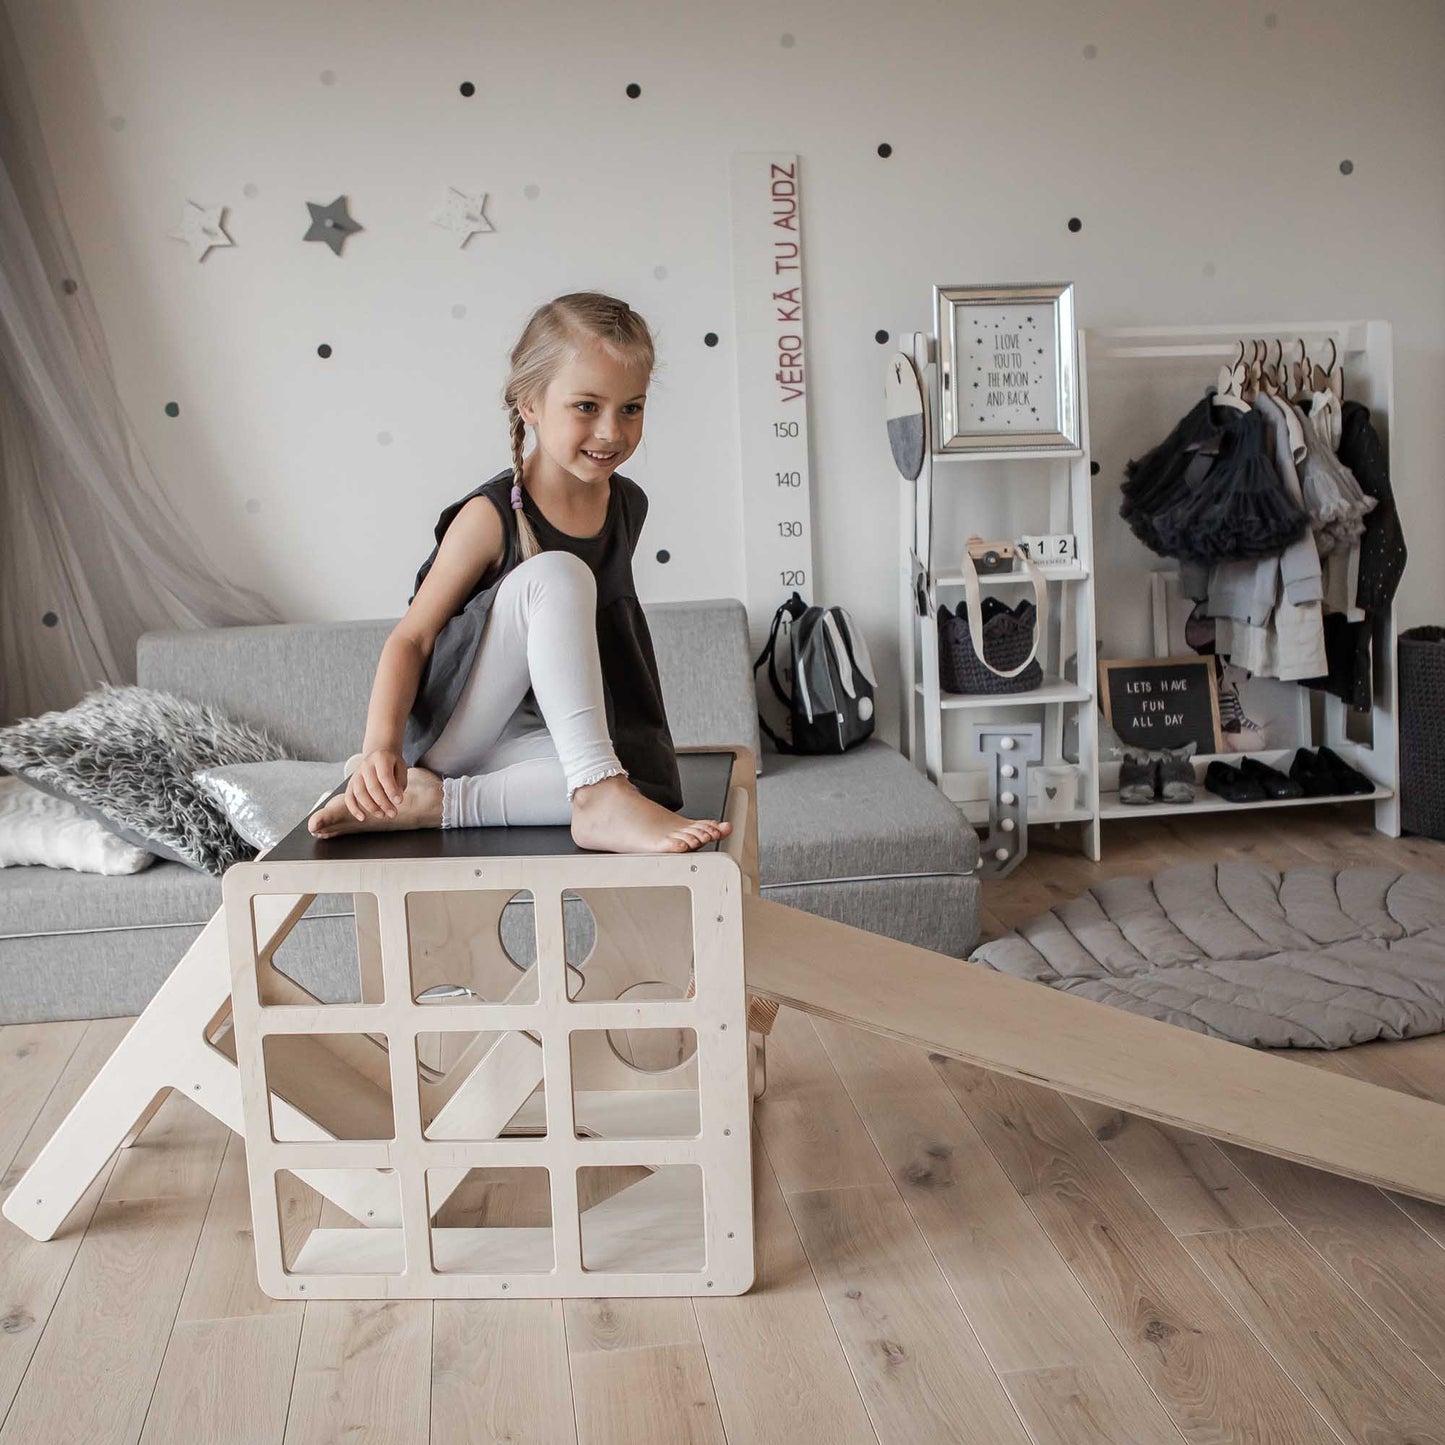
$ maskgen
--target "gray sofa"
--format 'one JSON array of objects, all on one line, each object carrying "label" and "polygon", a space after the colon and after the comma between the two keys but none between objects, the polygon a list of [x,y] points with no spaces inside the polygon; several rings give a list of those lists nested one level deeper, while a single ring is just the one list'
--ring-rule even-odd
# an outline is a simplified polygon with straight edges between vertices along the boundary
[{"label": "gray sofa", "polygon": [[[805,757],[763,753],[758,788],[760,884],[766,898],[963,958],[978,940],[977,838],[960,813],[895,750],[872,738],[843,756]],[[41,867],[0,868],[0,1023],[138,1014],[222,901],[220,879],[159,859],[137,874],[109,876]],[[394,619],[147,633],[137,643],[137,684],[215,706],[234,718],[266,728],[299,758],[343,761],[359,748],[375,666]],[[746,617],[742,604],[729,600],[646,605],[672,731],[678,745],[759,743]],[[325,930],[319,927],[313,949],[325,954]]]}]

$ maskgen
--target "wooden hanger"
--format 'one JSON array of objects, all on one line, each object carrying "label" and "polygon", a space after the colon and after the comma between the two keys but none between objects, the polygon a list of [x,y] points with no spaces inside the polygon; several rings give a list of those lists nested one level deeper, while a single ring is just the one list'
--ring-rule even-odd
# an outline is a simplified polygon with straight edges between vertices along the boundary
[{"label": "wooden hanger", "polygon": [[1315,391],[1330,391],[1339,403],[1343,401],[1343,368],[1338,363],[1338,356],[1336,344],[1333,338],[1329,338],[1330,352],[1330,360],[1327,366],[1322,369],[1317,363],[1312,369],[1312,386]]},{"label": "wooden hanger", "polygon": [[1288,399],[1292,402],[1298,403],[1310,395],[1311,366],[1303,338],[1297,338],[1298,355],[1291,368],[1292,378],[1292,388]]},{"label": "wooden hanger", "polygon": [[1247,412],[1251,407],[1242,399],[1242,392],[1246,378],[1246,369],[1244,363],[1244,342],[1238,341],[1239,352],[1236,358],[1219,369],[1217,388],[1214,398],[1214,403]]}]

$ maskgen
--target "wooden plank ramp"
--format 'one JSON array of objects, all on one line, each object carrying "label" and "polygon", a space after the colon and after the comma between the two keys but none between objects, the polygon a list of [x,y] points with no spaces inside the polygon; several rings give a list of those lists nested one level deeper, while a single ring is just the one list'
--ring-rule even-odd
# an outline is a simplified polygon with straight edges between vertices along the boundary
[{"label": "wooden plank ramp", "polygon": [[1306,1068],[1261,1051],[1117,1009],[755,897],[742,898],[747,987],[750,993],[1072,1095],[1423,1199],[1445,1204],[1445,1106],[1323,1069]]}]

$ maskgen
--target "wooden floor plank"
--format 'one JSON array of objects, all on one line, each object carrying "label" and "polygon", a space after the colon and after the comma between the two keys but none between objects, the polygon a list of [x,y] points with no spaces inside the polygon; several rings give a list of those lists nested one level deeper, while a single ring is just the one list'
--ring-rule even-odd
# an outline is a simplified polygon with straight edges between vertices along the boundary
[{"label": "wooden floor plank", "polygon": [[88,1030],[84,1020],[47,1023],[0,1026],[0,1174],[8,1171],[16,1154],[73,1054]]},{"label": "wooden floor plank", "polygon": [[1186,1237],[1183,1242],[1203,1270],[1266,1344],[1290,1377],[1345,1440],[1367,1445],[1388,1439],[1418,1445],[1445,1445],[1445,1387],[1287,1225],[1253,1230],[1227,1231]]},{"label": "wooden floor plank", "polygon": [[435,1303],[431,1373],[430,1445],[470,1445],[474,1441],[505,1441],[512,1445],[565,1445],[577,1441],[562,1300],[520,1299],[512,1301],[484,1300],[440,1300]]},{"label": "wooden floor plank", "polygon": [[675,1441],[682,1445],[724,1445],[726,1437],[692,1303],[686,1296],[657,1298],[567,1299],[564,1306],[578,1445],[633,1445],[643,1440]]},{"label": "wooden floor plank", "polygon": [[[779,1159],[788,1159],[786,1176],[779,1174],[785,1199],[880,1442],[954,1441],[958,1422],[965,1421],[990,1445],[1025,1445],[1027,1435],[958,1302],[927,1247],[809,1019],[782,1011],[769,1046],[770,1083],[757,1109],[758,1131],[776,1171]],[[821,1122],[818,1136],[831,1139],[835,1156],[795,1148],[803,1117],[800,1099]]]},{"label": "wooden floor plank", "polygon": [[1336,1437],[1240,1319],[1206,1281],[1185,1250],[1102,1151],[1097,1142],[1056,1093],[946,1058],[936,1065],[945,1080],[1182,1433],[1191,1442],[1251,1441],[1259,1445],[1305,1442],[1335,1445]]},{"label": "wooden floor plank", "polygon": [[1148,1203],[1175,1234],[1280,1224],[1280,1214],[1235,1166],[1214,1140],[1086,1100],[1068,1099],[1071,1108]]},{"label": "wooden floor plank", "polygon": [[[104,1168],[74,1207],[53,1240],[37,1241],[14,1226],[0,1226],[0,1421],[9,1411],[114,1167],[112,1163]],[[14,1187],[126,1033],[132,1020],[124,1018],[90,1022],[12,1159],[0,1185],[7,1192]]]},{"label": "wooden floor plank", "polygon": [[350,1445],[427,1445],[429,1433],[429,1382],[431,1374],[432,1301],[326,1301],[307,1303],[283,1445],[328,1445],[342,1439]]},{"label": "wooden floor plank", "polygon": [[1379,1191],[1356,1182],[1225,1145],[1231,1159],[1307,1242],[1388,1326],[1438,1374],[1445,1376],[1445,1249]]},{"label": "wooden floor plank", "polygon": [[753,1290],[737,1297],[695,1301],[696,1314],[729,1445],[771,1445],[785,1426],[791,1437],[837,1445],[874,1445],[876,1436],[755,1123],[753,1134],[753,1192],[756,1274]]},{"label": "wooden floor plank", "polygon": [[994,1369],[1002,1374],[1074,1365],[1113,1366],[1128,1359],[1075,1277],[932,1066],[924,1051],[868,1032],[817,1019],[815,1027],[933,1255],[977,1333]]},{"label": "wooden floor plank", "polygon": [[1004,1376],[1004,1384],[1037,1445],[1180,1445],[1184,1439],[1153,1392],[1139,1387],[1141,1376],[1128,1360],[1114,1365],[1066,1366],[1020,1372]]},{"label": "wooden floor plank", "polygon": [[26,1445],[38,1439],[57,1445],[136,1440],[139,1436],[185,1285],[229,1131],[210,1115],[183,1097],[170,1094],[135,1146],[121,1152],[0,1433],[2,1445]]},{"label": "wooden floor plank", "polygon": [[149,1408],[139,1445],[282,1445],[302,1320],[300,1312],[293,1314],[178,1321],[171,1336]]}]

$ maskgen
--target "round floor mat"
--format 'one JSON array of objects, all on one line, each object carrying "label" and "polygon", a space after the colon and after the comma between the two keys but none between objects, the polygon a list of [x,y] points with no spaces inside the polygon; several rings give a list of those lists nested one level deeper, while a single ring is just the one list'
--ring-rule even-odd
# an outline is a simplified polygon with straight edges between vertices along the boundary
[{"label": "round floor mat", "polygon": [[1131,1011],[1251,1046],[1337,1048],[1378,1039],[1401,1039],[1445,1031],[1445,874],[1402,872],[1398,869],[1306,867],[1277,871],[1256,864],[1198,863],[1173,867],[1153,876],[1111,878],[973,951],[971,962]]}]

